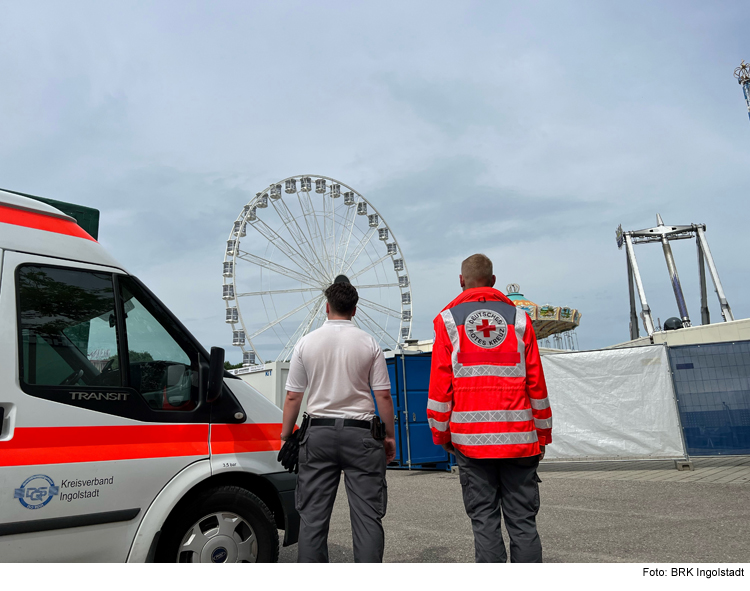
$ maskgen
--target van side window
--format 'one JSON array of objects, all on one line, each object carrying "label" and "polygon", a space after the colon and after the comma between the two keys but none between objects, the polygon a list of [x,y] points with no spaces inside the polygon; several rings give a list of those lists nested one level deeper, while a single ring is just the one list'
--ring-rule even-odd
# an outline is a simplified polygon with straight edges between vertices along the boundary
[{"label": "van side window", "polygon": [[19,316],[21,333],[21,376],[24,383],[30,385],[61,386],[122,386],[118,355],[118,337],[115,316],[115,302],[112,275],[108,273],[34,265],[22,265],[17,272]]},{"label": "van side window", "polygon": [[141,394],[151,408],[158,410],[189,411],[195,408],[198,400],[199,386],[198,352],[188,342],[180,342],[180,332],[171,320],[149,296],[129,277],[119,275],[118,280],[125,320],[129,365],[128,369],[130,386]]}]

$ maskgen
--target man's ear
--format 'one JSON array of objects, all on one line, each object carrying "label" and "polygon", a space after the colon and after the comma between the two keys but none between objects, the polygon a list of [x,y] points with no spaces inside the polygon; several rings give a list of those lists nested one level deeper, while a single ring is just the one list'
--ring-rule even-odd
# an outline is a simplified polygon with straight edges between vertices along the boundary
[{"label": "man's ear", "polygon": [[356,313],[357,308],[355,307],[357,306],[355,306],[352,311],[351,316],[354,317]]},{"label": "man's ear", "polygon": [[463,277],[461,273],[459,276],[460,287],[463,288],[465,288],[465,282]]},{"label": "man's ear", "polygon": [[327,315],[330,314],[330,307],[328,302],[326,302],[326,313]]},{"label": "man's ear", "polygon": [[490,287],[494,287],[494,286],[496,282],[496,277],[497,276],[493,275],[490,283]]}]

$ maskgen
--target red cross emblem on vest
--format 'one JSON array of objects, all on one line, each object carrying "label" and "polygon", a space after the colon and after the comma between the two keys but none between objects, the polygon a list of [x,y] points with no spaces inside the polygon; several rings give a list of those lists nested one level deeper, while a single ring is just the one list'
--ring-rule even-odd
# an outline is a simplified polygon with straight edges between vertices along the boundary
[{"label": "red cross emblem on vest", "polygon": [[487,349],[494,349],[503,343],[508,333],[508,325],[506,320],[499,312],[489,309],[480,309],[468,314],[464,320],[464,328],[466,337],[473,343],[478,346]]},{"label": "red cross emblem on vest", "polygon": [[483,333],[484,338],[488,338],[492,332],[496,331],[496,326],[492,324],[489,324],[488,319],[484,318],[481,324],[475,326],[475,330]]}]

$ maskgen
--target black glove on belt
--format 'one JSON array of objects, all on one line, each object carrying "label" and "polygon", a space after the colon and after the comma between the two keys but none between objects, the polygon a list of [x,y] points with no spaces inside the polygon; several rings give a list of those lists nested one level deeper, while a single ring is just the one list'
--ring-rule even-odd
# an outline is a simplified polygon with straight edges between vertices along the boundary
[{"label": "black glove on belt", "polygon": [[277,459],[287,471],[291,472],[298,473],[299,454],[300,440],[299,435],[300,431],[298,430],[291,434],[290,436],[281,448],[277,457]]},{"label": "black glove on belt", "polygon": [[310,417],[304,412],[302,423],[299,429],[293,432],[281,448],[277,457],[277,459],[287,471],[291,472],[298,473],[299,469],[299,453],[300,443],[310,423]]}]

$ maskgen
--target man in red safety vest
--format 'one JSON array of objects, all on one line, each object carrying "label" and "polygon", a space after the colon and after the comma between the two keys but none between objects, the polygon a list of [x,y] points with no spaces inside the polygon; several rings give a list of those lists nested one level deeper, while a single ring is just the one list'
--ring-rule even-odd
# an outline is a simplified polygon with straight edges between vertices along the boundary
[{"label": "man in red safety vest", "polygon": [[503,514],[511,545],[511,562],[542,562],[542,549],[536,526],[536,516],[540,505],[537,468],[551,439],[552,418],[543,371],[532,323],[525,311],[515,307],[507,297],[493,287],[496,281],[490,259],[482,254],[475,254],[463,261],[459,278],[463,293],[449,304],[434,320],[435,331],[427,411],[434,442],[456,456],[466,512],[471,519],[475,543],[476,562],[507,562],[507,555],[501,532]]}]

